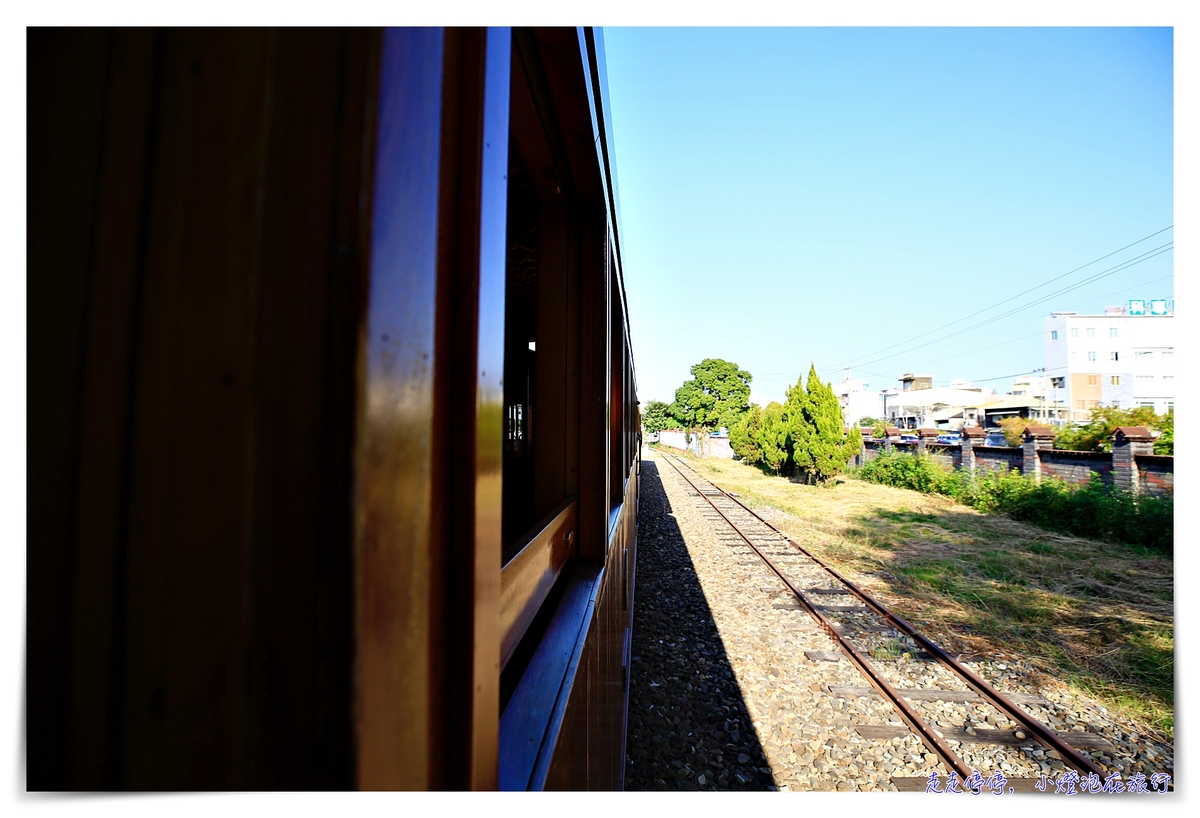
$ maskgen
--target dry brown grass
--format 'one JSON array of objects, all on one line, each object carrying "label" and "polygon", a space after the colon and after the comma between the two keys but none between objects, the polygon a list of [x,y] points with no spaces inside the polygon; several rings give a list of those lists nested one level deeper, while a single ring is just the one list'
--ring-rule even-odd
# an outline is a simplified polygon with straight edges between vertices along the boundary
[{"label": "dry brown grass", "polygon": [[1174,642],[1173,559],[1135,547],[1093,541],[1047,531],[998,515],[986,515],[946,498],[842,477],[829,487],[809,486],[772,476],[740,462],[686,458],[693,467],[750,506],[952,652],[1002,658],[1028,657],[1045,684],[1065,683],[1138,722],[1158,728],[1173,741],[1174,714],[1173,657]]}]

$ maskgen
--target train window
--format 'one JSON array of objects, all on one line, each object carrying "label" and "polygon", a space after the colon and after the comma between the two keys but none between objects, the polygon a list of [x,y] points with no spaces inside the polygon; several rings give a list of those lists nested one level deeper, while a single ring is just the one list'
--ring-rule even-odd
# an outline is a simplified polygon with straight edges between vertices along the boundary
[{"label": "train window", "polygon": [[611,505],[615,506],[623,501],[627,461],[625,454],[623,417],[625,409],[625,341],[623,323],[623,315],[615,264],[609,270],[610,313],[611,367],[609,419],[610,437],[610,491]]},{"label": "train window", "polygon": [[518,539],[537,519],[533,500],[534,450],[538,444],[536,430],[537,348],[539,199],[523,159],[510,141],[508,176],[506,273],[505,294],[504,395],[506,423],[503,457],[503,501],[502,538],[506,546]]},{"label": "train window", "polygon": [[579,344],[578,224],[580,216],[574,184],[536,36],[528,29],[514,29],[511,67],[506,249],[504,398],[507,422],[503,458],[502,566],[534,538],[570,499],[579,494],[578,432]]}]

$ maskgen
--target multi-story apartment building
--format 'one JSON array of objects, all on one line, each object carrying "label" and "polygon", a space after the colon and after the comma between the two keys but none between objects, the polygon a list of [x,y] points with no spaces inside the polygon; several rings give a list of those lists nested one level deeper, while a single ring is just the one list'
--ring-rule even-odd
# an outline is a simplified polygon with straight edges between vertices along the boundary
[{"label": "multi-story apartment building", "polygon": [[1096,406],[1118,406],[1125,409],[1148,405],[1161,415],[1174,407],[1176,369],[1172,301],[1151,302],[1157,315],[1139,306],[1145,302],[1131,302],[1132,307],[1108,307],[1103,315],[1081,315],[1074,312],[1054,312],[1044,322],[1044,357],[1048,391],[1052,399],[1064,401],[1070,409],[1070,420],[1087,422]]}]

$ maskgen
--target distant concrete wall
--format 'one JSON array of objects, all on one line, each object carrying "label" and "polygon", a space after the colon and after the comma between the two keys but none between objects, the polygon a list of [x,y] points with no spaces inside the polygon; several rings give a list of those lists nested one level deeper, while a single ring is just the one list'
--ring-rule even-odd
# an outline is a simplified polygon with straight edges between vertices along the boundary
[{"label": "distant concrete wall", "polygon": [[734,459],[734,453],[732,449],[728,438],[715,438],[709,437],[704,439],[704,456],[707,457],[721,459]]},{"label": "distant concrete wall", "polygon": [[664,430],[659,433],[659,443],[676,449],[699,453],[705,458],[733,459],[734,453],[727,438],[715,438],[705,435],[693,435],[690,445],[686,442],[686,433],[679,430]]},{"label": "distant concrete wall", "polygon": [[659,432],[659,444],[682,450],[690,450],[686,440],[686,433],[679,430],[663,430]]}]

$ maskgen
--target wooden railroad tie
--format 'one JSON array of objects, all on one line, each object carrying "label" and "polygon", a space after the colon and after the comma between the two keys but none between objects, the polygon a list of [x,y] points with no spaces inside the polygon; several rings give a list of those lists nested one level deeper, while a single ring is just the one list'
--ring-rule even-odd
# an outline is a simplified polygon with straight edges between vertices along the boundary
[{"label": "wooden railroad tie", "polygon": [[[1039,743],[1027,733],[1026,738],[1017,738],[1014,731],[995,729],[976,729],[975,734],[969,733],[964,729],[930,726],[938,735],[948,741],[969,744],[1020,746],[1035,746]],[[1083,732],[1060,733],[1061,738],[1073,747],[1115,752],[1115,748],[1109,742],[1099,735]],[[873,740],[888,740],[909,735],[911,731],[904,725],[864,725],[855,728],[861,737]]]},{"label": "wooden railroad tie", "polygon": [[836,651],[808,650],[804,653],[810,661],[817,661],[838,662],[845,658],[844,655]]},{"label": "wooden railroad tie", "polygon": [[[932,689],[901,688],[896,691],[906,698],[915,701],[938,701],[976,703],[981,703],[985,701],[980,695],[973,691],[952,691]],[[880,696],[876,688],[865,686],[850,686],[830,685],[828,689],[834,695],[843,697]],[[1005,696],[1016,704],[1031,704],[1050,705],[1049,701],[1037,694],[1014,693],[1006,693]]]}]

